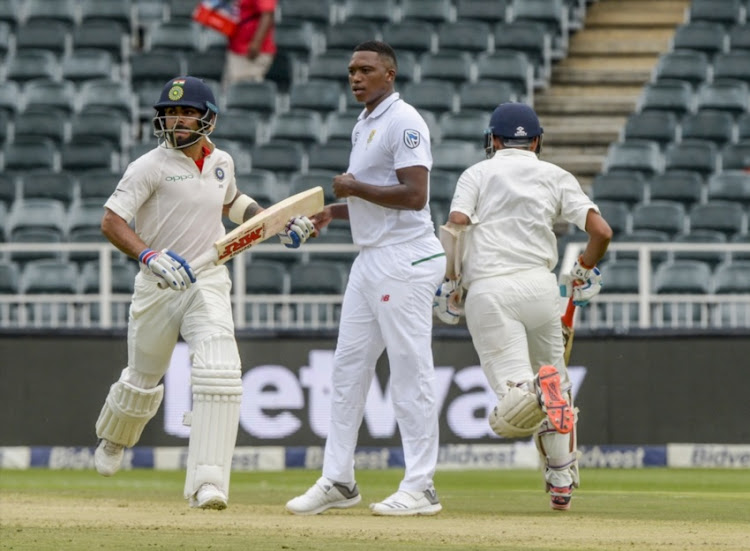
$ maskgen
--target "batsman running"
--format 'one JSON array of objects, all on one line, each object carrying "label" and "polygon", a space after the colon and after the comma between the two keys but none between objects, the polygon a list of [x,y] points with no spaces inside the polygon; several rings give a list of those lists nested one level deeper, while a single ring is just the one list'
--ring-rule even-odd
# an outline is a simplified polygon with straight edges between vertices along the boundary
[{"label": "batsman running", "polygon": [[[522,103],[503,103],[493,111],[485,137],[486,159],[468,168],[458,179],[447,224],[440,228],[440,236],[447,255],[446,280],[436,294],[434,308],[440,320],[456,324],[463,311],[483,370],[499,401],[488,418],[493,431],[504,438],[525,438],[533,436],[544,463],[544,478],[553,509],[568,510],[574,488],[579,486],[575,424],[577,415],[565,362],[560,313],[560,288],[553,272],[558,260],[553,223],[560,218],[588,232],[588,243],[567,277],[575,305],[584,305],[601,290],[601,275],[596,266],[608,247],[613,232],[595,205],[584,193],[575,177],[556,165],[540,160],[543,131],[534,109]],[[465,290],[465,304],[460,308]]]},{"label": "batsman running", "polygon": [[[181,76],[167,81],[155,106],[154,129],[159,145],[130,164],[105,206],[101,232],[121,251],[140,261],[140,272],[136,275],[128,326],[128,364],[111,387],[96,424],[96,433],[100,441],[95,452],[95,467],[101,475],[112,476],[120,469],[125,449],[136,445],[147,422],[155,415],[164,395],[161,382],[180,334],[189,346],[191,361],[192,404],[191,425],[184,494],[190,506],[205,509],[225,509],[228,500],[231,463],[237,434],[242,390],[240,358],[235,340],[230,297],[231,282],[226,266],[213,264],[195,273],[190,264],[225,234],[222,215],[239,224],[263,210],[252,198],[237,191],[232,158],[208,139],[217,122],[218,109],[211,89],[200,78]],[[289,247],[296,248],[313,234],[313,225],[305,216],[291,218],[280,238]]]}]

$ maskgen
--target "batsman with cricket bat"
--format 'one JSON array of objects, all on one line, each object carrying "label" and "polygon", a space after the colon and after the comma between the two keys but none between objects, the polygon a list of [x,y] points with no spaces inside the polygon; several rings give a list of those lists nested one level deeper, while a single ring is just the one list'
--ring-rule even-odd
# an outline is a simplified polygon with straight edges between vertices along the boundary
[{"label": "batsman with cricket bat", "polygon": [[[191,358],[192,410],[186,414],[186,424],[191,424],[184,495],[192,508],[225,509],[228,500],[231,465],[238,427],[242,391],[240,359],[235,341],[230,296],[231,282],[224,262],[253,245],[277,234],[288,247],[298,247],[315,232],[308,217],[323,209],[323,194],[320,188],[286,200],[266,210],[236,188],[233,159],[208,139],[217,122],[218,109],[211,89],[199,78],[183,76],[167,81],[155,106],[154,129],[160,145],[131,163],[106,204],[101,231],[120,251],[140,261],[140,271],[136,277],[128,328],[128,364],[111,387],[95,426],[99,442],[94,455],[95,468],[102,476],[112,476],[120,469],[126,448],[136,445],[146,424],[156,414],[165,391],[160,381],[166,372],[179,335],[188,343]],[[225,236],[222,214],[240,226]]]},{"label": "batsman with cricket bat", "polygon": [[[573,405],[570,380],[567,372],[560,311],[560,288],[553,272],[559,258],[553,225],[559,218],[586,231],[589,237],[585,250],[564,280],[562,288],[571,296],[571,310],[567,311],[570,330],[575,306],[584,305],[601,290],[601,275],[596,265],[606,251],[613,232],[594,203],[586,196],[576,178],[556,165],[540,160],[543,130],[534,109],[521,103],[504,103],[495,108],[484,136],[487,159],[472,165],[460,176],[451,205],[448,223],[439,229],[447,260],[446,281],[436,293],[435,312],[446,323],[456,323],[463,312],[485,375],[499,402],[488,418],[493,431],[504,438],[534,438],[544,464],[544,477],[553,510],[569,509],[573,490],[579,483],[575,429],[577,412]],[[462,310],[460,298],[463,292],[467,292]]]}]

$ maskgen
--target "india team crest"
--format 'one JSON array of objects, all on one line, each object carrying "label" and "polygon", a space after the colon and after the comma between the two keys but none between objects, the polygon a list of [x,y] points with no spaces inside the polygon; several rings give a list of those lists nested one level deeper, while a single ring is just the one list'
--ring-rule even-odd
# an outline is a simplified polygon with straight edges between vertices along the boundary
[{"label": "india team crest", "polygon": [[224,171],[222,168],[218,167],[215,170],[215,175],[218,180],[221,181],[224,179],[225,175]]},{"label": "india team crest", "polygon": [[411,129],[406,129],[404,132],[404,142],[407,147],[413,149],[419,146],[421,141],[421,136],[419,132],[415,130]]},{"label": "india team crest", "polygon": [[175,85],[169,90],[168,95],[169,99],[173,101],[177,101],[183,97],[184,91],[183,87],[179,85]]}]

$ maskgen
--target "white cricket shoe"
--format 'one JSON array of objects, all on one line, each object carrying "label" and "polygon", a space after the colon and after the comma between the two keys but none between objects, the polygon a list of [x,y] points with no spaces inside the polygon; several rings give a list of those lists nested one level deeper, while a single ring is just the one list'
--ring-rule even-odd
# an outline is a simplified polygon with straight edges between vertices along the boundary
[{"label": "white cricket shoe", "polygon": [[287,502],[286,509],[291,513],[298,515],[315,515],[332,508],[349,508],[359,503],[361,499],[356,483],[351,489],[344,484],[333,482],[326,477],[322,477],[304,494],[294,498]]},{"label": "white cricket shoe", "polygon": [[403,516],[434,515],[440,512],[442,508],[434,488],[430,488],[422,492],[415,492],[404,490],[398,491],[379,503],[374,503],[369,506],[374,515],[391,516]]},{"label": "white cricket shoe", "polygon": [[226,496],[216,485],[209,483],[204,483],[199,488],[196,493],[191,496],[189,500],[189,504],[191,508],[222,510],[226,509],[228,500]]},{"label": "white cricket shoe", "polygon": [[96,470],[100,475],[108,477],[113,475],[119,471],[124,454],[125,446],[103,439],[99,443],[94,454],[94,462]]}]

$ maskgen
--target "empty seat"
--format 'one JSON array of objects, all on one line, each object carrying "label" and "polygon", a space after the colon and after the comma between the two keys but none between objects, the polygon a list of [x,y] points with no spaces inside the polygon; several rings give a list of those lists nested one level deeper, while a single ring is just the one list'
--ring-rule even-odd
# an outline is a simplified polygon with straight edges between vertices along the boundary
[{"label": "empty seat", "polygon": [[[130,66],[131,82],[134,89],[138,89],[141,83],[148,82],[158,84],[160,88],[170,79],[177,75],[184,74],[184,60],[182,54],[177,54],[173,51],[169,52],[155,51],[151,52],[144,52],[134,53],[130,59]],[[158,94],[152,101],[153,102],[158,98]]]},{"label": "empty seat", "polygon": [[326,80],[310,80],[303,83],[294,83],[290,86],[289,93],[289,105],[291,110],[300,109],[310,109],[323,112],[337,111],[340,107],[342,90],[341,85],[337,82]]},{"label": "empty seat", "polygon": [[262,294],[282,294],[286,292],[288,284],[288,276],[286,266],[283,262],[263,259],[253,259],[245,266],[245,292],[253,295]]},{"label": "empty seat", "polygon": [[[131,294],[134,290],[134,281],[138,269],[136,264],[132,262],[124,263],[111,263],[111,291],[114,293]],[[80,277],[80,291],[86,294],[100,292],[100,265],[98,261],[88,261],[82,265]]]},{"label": "empty seat", "polygon": [[342,265],[337,262],[323,262],[296,264],[291,266],[289,271],[290,281],[289,293],[294,294],[324,294],[339,295],[343,294],[347,278],[347,274]]},{"label": "empty seat", "polygon": [[78,230],[84,228],[93,228],[99,230],[101,225],[101,220],[104,213],[104,208],[98,199],[89,198],[76,201],[71,207],[68,216],[68,221],[67,226],[69,231]]},{"label": "empty seat", "polygon": [[393,47],[397,53],[403,51],[409,51],[418,54],[432,51],[434,42],[435,42],[433,25],[426,21],[413,20],[411,21],[404,21],[397,23],[388,23],[382,26],[382,32],[383,40]]},{"label": "empty seat", "polygon": [[681,135],[683,140],[707,140],[716,143],[719,147],[732,140],[734,131],[734,121],[732,115],[726,111],[704,110],[693,114],[686,115],[681,122]]},{"label": "empty seat", "polygon": [[123,26],[126,30],[130,30],[133,25],[134,8],[132,0],[80,0],[81,27],[93,25],[101,21],[106,23],[113,22]]},{"label": "empty seat", "polygon": [[517,102],[520,98],[518,94],[511,83],[491,80],[482,80],[472,83],[464,83],[459,86],[459,99],[461,110],[479,110],[491,113],[498,104],[506,102]]},{"label": "empty seat", "polygon": [[369,0],[345,0],[342,6],[341,18],[343,21],[362,20],[382,24],[395,20],[397,12],[397,2],[394,0],[384,0],[377,2],[372,2]]},{"label": "empty seat", "polygon": [[278,95],[278,87],[273,81],[265,81],[263,82],[237,82],[230,85],[226,91],[225,106],[229,109],[242,109],[246,110],[257,111],[267,116],[274,113],[276,109],[276,103]]},{"label": "empty seat", "polygon": [[118,150],[129,146],[133,138],[130,117],[125,115],[118,111],[100,109],[91,109],[76,114],[71,121],[71,141],[75,142],[84,140],[105,140]]},{"label": "empty seat", "polygon": [[417,20],[426,21],[436,24],[444,23],[452,20],[453,14],[452,0],[402,0],[401,5],[401,15],[402,21]]},{"label": "empty seat", "polygon": [[701,174],[696,172],[677,170],[671,170],[655,176],[649,180],[649,195],[651,200],[663,200],[680,202],[687,208],[701,201],[703,196],[703,178]]},{"label": "empty seat", "polygon": [[678,122],[674,113],[667,111],[643,111],[638,113],[634,113],[629,116],[626,121],[623,132],[623,138],[625,141],[634,140],[652,140],[657,142],[662,146],[675,140],[677,132]]},{"label": "empty seat", "polygon": [[201,78],[221,81],[223,73],[225,58],[225,50],[213,49],[201,52],[192,52],[185,59],[187,66],[187,73],[191,75],[200,75]]},{"label": "empty seat", "polygon": [[285,140],[296,141],[305,144],[318,143],[322,142],[322,138],[323,120],[320,113],[316,111],[300,109],[290,111],[278,114],[272,118],[271,123],[270,135],[272,140]]},{"label": "empty seat", "polygon": [[710,291],[712,274],[708,264],[693,260],[675,260],[677,261],[661,263],[656,269],[654,275],[654,291],[658,294],[708,294]]},{"label": "empty seat", "polygon": [[457,172],[462,172],[470,166],[485,158],[483,147],[478,146],[478,141],[454,140],[444,140],[440,143],[432,147],[433,159],[433,169]]},{"label": "empty seat", "polygon": [[0,3],[0,21],[7,23],[14,31],[19,25],[23,17],[21,0],[5,0]]},{"label": "empty seat", "polygon": [[404,100],[420,110],[426,110],[441,113],[452,111],[455,105],[455,87],[449,82],[438,80],[429,80],[431,81],[412,82],[406,83],[402,88],[401,96]]},{"label": "empty seat", "polygon": [[342,143],[312,144],[309,149],[309,169],[321,169],[337,171],[339,173],[345,172],[349,165],[349,158],[351,150],[351,143]]},{"label": "empty seat", "polygon": [[328,142],[337,141],[350,144],[352,139],[352,132],[357,120],[357,115],[350,112],[333,112],[328,115],[326,121],[326,134]]},{"label": "empty seat", "polygon": [[694,97],[692,88],[689,82],[678,80],[665,80],[646,84],[638,100],[638,110],[642,111],[657,110],[664,110],[673,112],[678,115],[682,115],[691,111],[694,103]]},{"label": "empty seat", "polygon": [[458,177],[456,173],[439,169],[430,171],[430,201],[436,200],[448,209],[452,200],[454,193]]},{"label": "empty seat", "polygon": [[712,0],[692,0],[690,4],[688,14],[691,21],[706,21],[719,23],[726,26],[739,22],[743,9],[742,4],[740,0],[723,0],[719,2]]},{"label": "empty seat", "polygon": [[95,198],[103,204],[115,190],[121,178],[121,173],[110,170],[94,169],[84,171],[79,173],[78,181],[80,197],[83,199]]},{"label": "empty seat", "polygon": [[82,83],[79,92],[79,97],[81,108],[81,113],[93,108],[104,108],[108,110],[114,109],[127,116],[133,121],[137,106],[136,97],[128,84],[115,80],[105,79],[103,80],[93,80]]},{"label": "empty seat", "polygon": [[743,228],[744,213],[741,204],[715,200],[704,204],[695,205],[690,211],[690,225],[691,231],[702,229],[707,230],[714,230],[723,232],[728,235],[741,232]]},{"label": "empty seat", "polygon": [[746,205],[750,204],[750,173],[744,171],[734,170],[729,170],[709,176],[707,191],[709,200],[723,200],[743,203]]},{"label": "empty seat", "polygon": [[707,55],[702,52],[687,50],[668,52],[660,55],[654,70],[654,80],[659,81],[666,79],[674,79],[686,81],[695,86],[707,81],[710,73],[711,64]]},{"label": "empty seat", "polygon": [[324,28],[326,48],[332,50],[339,50],[352,51],[359,44],[368,40],[377,40],[380,36],[379,28],[374,22],[360,20],[362,21],[350,21],[327,26]]},{"label": "empty seat", "polygon": [[76,85],[71,81],[65,80],[61,81],[57,81],[46,79],[34,79],[26,83],[24,87],[25,105],[27,110],[34,107],[49,108],[51,107],[59,110],[69,115],[75,111],[76,101]]},{"label": "empty seat", "polygon": [[494,48],[498,51],[519,51],[525,54],[534,68],[535,82],[542,86],[547,86],[551,73],[552,45],[552,36],[547,30],[543,23],[531,21],[514,21],[495,24],[493,35],[494,39]]},{"label": "empty seat", "polygon": [[437,38],[439,51],[454,51],[475,53],[485,52],[489,50],[491,31],[489,25],[482,21],[466,19],[460,19],[454,22],[445,23],[440,26],[437,31]]},{"label": "empty seat", "polygon": [[67,261],[53,260],[35,260],[26,263],[22,271],[22,292],[28,294],[55,294],[59,293],[68,294],[73,294],[77,293],[78,277],[78,270],[75,264]]},{"label": "empty seat", "polygon": [[728,144],[721,150],[721,158],[722,170],[746,170],[750,169],[750,140],[746,140],[736,143]]},{"label": "empty seat", "polygon": [[602,293],[635,294],[639,293],[639,264],[637,260],[633,259],[620,259],[607,262],[601,269],[605,275],[606,283],[602,288]]},{"label": "empty seat", "polygon": [[26,50],[18,50],[6,63],[5,77],[9,79],[20,83],[34,79],[44,78],[45,79],[57,79],[61,73],[58,58],[51,50],[38,49],[30,50]]},{"label": "empty seat", "polygon": [[326,203],[335,202],[338,200],[333,194],[332,183],[335,176],[340,173],[333,170],[313,169],[306,172],[296,173],[291,176],[290,181],[290,194],[294,194],[319,186],[323,189]]},{"label": "empty seat", "polygon": [[68,117],[65,113],[53,108],[32,107],[21,113],[16,115],[14,119],[15,138],[32,138],[37,137],[50,139],[58,145],[67,139],[67,133],[66,133]]},{"label": "empty seat", "polygon": [[279,49],[290,54],[305,57],[322,49],[318,41],[318,33],[312,23],[304,21],[290,21],[276,24],[274,31],[274,35],[277,46]]},{"label": "empty seat", "polygon": [[745,112],[750,104],[750,94],[748,91],[748,84],[742,81],[725,79],[704,84],[698,89],[696,97],[696,105],[698,110],[708,110],[706,109],[725,111],[734,115]]},{"label": "empty seat", "polygon": [[310,79],[326,79],[338,82],[344,82],[347,76],[347,69],[351,56],[351,52],[337,50],[335,51],[329,51],[311,56],[308,65],[308,75]]},{"label": "empty seat", "polygon": [[466,140],[479,139],[484,135],[484,131],[488,125],[489,119],[488,112],[467,110],[463,110],[457,113],[445,113],[440,119],[440,132],[442,139],[453,139]]},{"label": "empty seat", "polygon": [[[630,232],[620,234],[617,238],[617,243],[667,243],[671,242],[671,237],[669,233],[663,231],[648,229],[636,229]],[[636,251],[617,251],[616,256],[618,260],[629,259],[638,259],[640,254]],[[667,258],[667,252],[652,252],[650,256],[652,263],[662,262]]]},{"label": "empty seat", "polygon": [[750,293],[750,261],[735,260],[730,263],[724,263],[717,266],[713,276],[714,292],[718,294],[745,294]]},{"label": "empty seat", "polygon": [[705,176],[717,170],[719,156],[717,146],[712,142],[705,140],[686,140],[679,143],[675,143],[669,144],[665,152],[665,170],[684,170],[695,171]]},{"label": "empty seat", "polygon": [[632,214],[632,230],[648,229],[666,232],[673,235],[683,232],[685,227],[686,214],[684,206],[680,203],[669,201],[653,201],[646,204],[638,204],[633,207]]},{"label": "empty seat", "polygon": [[458,84],[470,81],[471,77],[472,58],[467,52],[445,51],[441,51],[437,53],[426,53],[421,56],[419,62],[422,80],[439,80],[450,81]]},{"label": "empty seat", "polygon": [[309,21],[322,26],[328,25],[333,20],[334,0],[319,0],[315,2],[311,2],[308,0],[282,0],[279,4],[280,21],[289,21],[293,20],[300,21]]},{"label": "empty seat", "polygon": [[74,30],[72,39],[73,49],[94,49],[106,51],[111,54],[114,61],[119,63],[130,55],[130,35],[125,24],[115,20],[102,19],[98,20],[90,20],[85,24],[77,26]]},{"label": "empty seat", "polygon": [[177,21],[162,21],[156,22],[148,26],[145,34],[144,47],[144,51],[155,51],[171,52],[178,51],[185,52],[187,57],[198,51],[200,47],[199,41],[191,38],[197,34],[197,29],[189,22],[179,20]]},{"label": "empty seat", "polygon": [[99,168],[114,169],[118,168],[118,151],[116,147],[110,143],[97,138],[89,137],[85,137],[74,143],[72,142],[63,144],[60,150],[61,164],[62,168],[71,171]]},{"label": "empty seat", "polygon": [[608,201],[597,201],[597,205],[603,218],[607,221],[615,235],[619,235],[628,231],[630,214],[627,203],[622,202]]},{"label": "empty seat", "polygon": [[[712,244],[724,244],[727,240],[725,234],[715,230],[695,229],[687,233],[677,235],[674,239],[674,243],[703,244],[709,246]],[[726,256],[726,252],[712,248],[708,250],[694,251],[674,251],[674,260],[699,260],[707,263],[712,267],[725,260]]]},{"label": "empty seat", "polygon": [[63,79],[78,83],[88,80],[95,79],[107,79],[112,78],[115,73],[115,67],[113,55],[109,51],[100,49],[90,49],[77,49],[63,59],[62,66],[62,73]]},{"label": "empty seat", "polygon": [[18,83],[14,81],[6,81],[4,82],[0,82],[0,110],[9,115],[12,115],[20,111],[22,103],[22,96],[21,89]]},{"label": "empty seat", "polygon": [[27,22],[33,22],[37,21],[48,22],[59,22],[64,24],[69,28],[73,26],[77,23],[77,6],[78,0],[26,0],[25,5],[25,17]]},{"label": "empty seat", "polygon": [[306,65],[295,54],[282,51],[277,51],[272,63],[265,77],[266,82],[274,83],[281,91],[287,91],[292,82],[300,78],[301,73]]},{"label": "empty seat", "polygon": [[732,79],[740,80],[750,84],[750,51],[738,50],[740,51],[733,51],[717,54],[714,60],[713,67],[713,80]]},{"label": "empty seat", "polygon": [[16,263],[6,260],[0,260],[0,294],[14,294],[19,291],[20,283],[20,276],[18,267]]},{"label": "empty seat", "polygon": [[41,171],[29,171],[21,174],[19,180],[21,192],[24,200],[31,199],[51,199],[62,201],[65,206],[69,206],[73,201],[76,195],[77,180],[71,173],[62,171],[51,171],[43,170]]},{"label": "empty seat", "polygon": [[[7,208],[9,206],[16,200],[16,178],[14,175],[6,173],[0,173],[0,204]],[[3,232],[4,226],[0,225],[0,236]],[[7,215],[7,210],[5,212]]]},{"label": "empty seat", "polygon": [[456,0],[456,7],[457,17],[459,21],[464,20],[478,20],[491,24],[506,20],[507,12],[508,0]]},{"label": "empty seat", "polygon": [[685,23],[678,26],[674,34],[672,41],[672,49],[680,49],[695,50],[703,52],[712,58],[715,54],[726,50],[727,46],[727,38],[725,28],[720,23],[702,20]]},{"label": "empty seat", "polygon": [[250,151],[253,168],[257,168],[279,172],[287,175],[293,172],[301,171],[303,167],[305,152],[301,143],[284,140],[273,140],[265,144],[253,146]]},{"label": "empty seat", "polygon": [[238,172],[236,175],[236,183],[239,191],[248,195],[257,201],[259,205],[264,207],[275,203],[282,199],[282,189],[278,181],[274,172],[257,168],[249,172]]},{"label": "empty seat", "polygon": [[4,167],[5,170],[51,169],[57,169],[59,164],[59,153],[53,141],[49,139],[31,138],[17,138],[11,143],[6,143],[3,151]]},{"label": "empty seat", "polygon": [[750,51],[750,23],[746,23],[744,24],[739,24],[732,27],[729,31],[729,49],[732,51],[738,51],[742,50],[746,51]]},{"label": "empty seat", "polygon": [[62,22],[37,20],[38,21],[29,21],[19,28],[16,37],[16,46],[18,50],[41,49],[53,52],[56,56],[60,57],[66,52],[70,45],[70,40],[69,27]]},{"label": "empty seat", "polygon": [[534,68],[526,55],[521,52],[504,50],[488,54],[480,54],[477,59],[477,75],[479,79],[494,80],[508,82],[513,88],[516,93],[522,96],[528,96],[533,93]]},{"label": "empty seat", "polygon": [[736,121],[737,127],[738,140],[741,141],[750,140],[750,111],[739,116]]},{"label": "empty seat", "polygon": [[629,141],[614,143],[609,146],[606,157],[604,162],[605,172],[618,171],[632,171],[639,172],[646,176],[661,172],[663,167],[664,161],[658,142],[647,140],[631,140]]},{"label": "empty seat", "polygon": [[591,188],[593,201],[599,201],[603,200],[608,201],[624,202],[631,205],[637,203],[644,202],[646,182],[643,176],[636,172],[610,172],[612,173],[597,174],[594,178]]},{"label": "empty seat", "polygon": [[212,139],[229,140],[238,142],[244,145],[251,145],[257,142],[258,134],[262,126],[262,119],[259,114],[242,110],[234,109],[226,109],[221,111],[220,116],[222,118],[211,134]]}]

